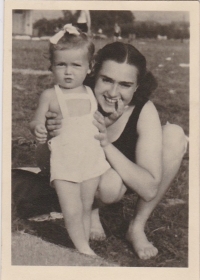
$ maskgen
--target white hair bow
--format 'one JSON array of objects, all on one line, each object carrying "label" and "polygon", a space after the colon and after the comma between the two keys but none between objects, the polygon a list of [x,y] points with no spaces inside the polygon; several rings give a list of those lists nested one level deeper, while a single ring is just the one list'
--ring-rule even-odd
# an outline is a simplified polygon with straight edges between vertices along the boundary
[{"label": "white hair bow", "polygon": [[63,37],[66,32],[68,32],[70,34],[79,35],[80,33],[77,29],[76,27],[71,24],[66,24],[60,31],[50,38],[50,42],[53,44],[57,44],[59,40]]}]

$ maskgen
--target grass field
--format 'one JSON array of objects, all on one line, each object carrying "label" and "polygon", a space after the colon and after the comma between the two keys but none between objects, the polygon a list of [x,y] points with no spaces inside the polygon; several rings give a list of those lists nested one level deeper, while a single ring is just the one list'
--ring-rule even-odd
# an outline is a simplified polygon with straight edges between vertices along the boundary
[{"label": "grass field", "polygon": [[[188,165],[189,157],[187,152],[183,160],[180,170],[165,197],[150,218],[147,224],[146,230],[149,240],[153,242],[160,252],[154,259],[145,261],[139,260],[125,240],[125,233],[127,229],[129,221],[134,214],[134,208],[137,198],[135,194],[126,195],[123,200],[116,204],[104,207],[101,211],[101,217],[107,236],[107,240],[100,242],[91,242],[92,247],[98,255],[111,262],[115,262],[118,266],[171,267],[187,267],[188,263]],[[182,126],[187,136],[189,132],[189,68],[179,66],[180,63],[189,64],[189,43],[177,41],[135,40],[133,43],[147,58],[148,69],[151,70],[158,80],[159,86],[151,98],[158,110],[162,124],[164,124],[168,121]],[[45,89],[53,84],[53,80],[51,75],[41,75],[13,73],[12,84],[12,146],[13,150],[12,159],[12,167],[33,166],[37,166],[34,158],[35,146],[34,140],[28,129],[28,123],[32,117],[36,106],[39,94]],[[47,49],[48,45],[46,41],[27,41],[13,40],[13,69],[22,69],[47,70],[49,66],[47,55]],[[64,227],[63,220],[50,221],[38,223],[25,220],[18,220],[15,216],[13,230],[23,230],[55,244],[67,247],[73,247]],[[95,41],[96,49],[101,47],[109,41]]]}]

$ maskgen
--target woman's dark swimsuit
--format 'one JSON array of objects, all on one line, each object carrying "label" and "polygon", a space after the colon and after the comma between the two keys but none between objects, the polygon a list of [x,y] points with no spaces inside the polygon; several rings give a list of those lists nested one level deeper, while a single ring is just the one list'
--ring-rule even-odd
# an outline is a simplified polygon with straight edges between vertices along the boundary
[{"label": "woman's dark swimsuit", "polygon": [[133,162],[135,162],[135,155],[136,145],[138,137],[137,130],[137,124],[141,110],[148,100],[147,99],[145,100],[137,103],[134,108],[132,113],[129,118],[127,123],[122,133],[118,139],[112,143],[116,148],[124,154],[127,158]]},{"label": "woman's dark swimsuit", "polygon": [[[137,123],[142,109],[148,100],[147,99],[145,100],[137,103],[134,108],[132,113],[129,118],[127,123],[122,133],[117,140],[112,143],[116,148],[120,151],[130,160],[135,163],[136,158],[135,154],[137,141],[138,137],[137,130]],[[132,189],[127,188],[126,194],[128,194],[132,193]]]}]

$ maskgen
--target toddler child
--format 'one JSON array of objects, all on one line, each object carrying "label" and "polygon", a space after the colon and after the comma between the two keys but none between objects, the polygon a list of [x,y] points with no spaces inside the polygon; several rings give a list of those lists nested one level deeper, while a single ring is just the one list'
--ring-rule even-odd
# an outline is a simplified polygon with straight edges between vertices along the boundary
[{"label": "toddler child", "polygon": [[88,39],[87,35],[68,23],[67,25],[50,39],[50,45],[49,49],[51,66],[51,70],[55,78],[56,85],[52,88],[46,90],[41,94],[37,108],[33,119],[30,124],[31,131],[36,137],[39,143],[45,143],[47,140],[47,132],[45,126],[45,115],[48,110],[57,113],[62,119],[62,126],[59,130],[59,135],[49,140],[48,145],[51,153],[50,162],[51,184],[55,189],[57,193],[69,235],[75,246],[83,254],[96,255],[89,245],[89,239],[91,211],[95,193],[99,184],[100,176],[111,167],[106,160],[104,153],[99,141],[93,137],[99,133],[93,122],[93,115],[97,108],[97,103],[91,89],[83,85],[83,81],[90,72],[90,66],[94,51],[94,44]]}]

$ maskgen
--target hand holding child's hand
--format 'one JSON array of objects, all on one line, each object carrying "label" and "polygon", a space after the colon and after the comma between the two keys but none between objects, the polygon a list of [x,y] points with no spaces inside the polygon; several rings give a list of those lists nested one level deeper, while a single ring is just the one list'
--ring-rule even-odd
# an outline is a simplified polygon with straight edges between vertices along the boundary
[{"label": "hand holding child's hand", "polygon": [[47,131],[44,124],[38,124],[35,126],[34,133],[36,137],[36,139],[40,144],[44,144],[46,142],[47,138]]},{"label": "hand holding child's hand", "polygon": [[107,133],[107,129],[105,123],[104,117],[102,115],[99,111],[96,111],[94,114],[94,118],[95,118],[93,122],[96,127],[98,128],[99,132],[99,134],[97,135],[95,135],[95,139],[99,140],[101,144],[101,145],[103,148],[109,145],[110,143],[108,139]]},{"label": "hand holding child's hand", "polygon": [[58,135],[58,134],[57,130],[61,128],[61,122],[62,122],[61,118],[57,118],[57,113],[55,113],[48,111],[45,116],[46,116],[46,127],[49,132],[49,134],[53,137]]},{"label": "hand holding child's hand", "polygon": [[120,98],[116,104],[116,107],[111,114],[107,117],[105,117],[105,121],[106,127],[107,127],[114,123],[123,113],[125,108],[124,105],[123,101]]}]

